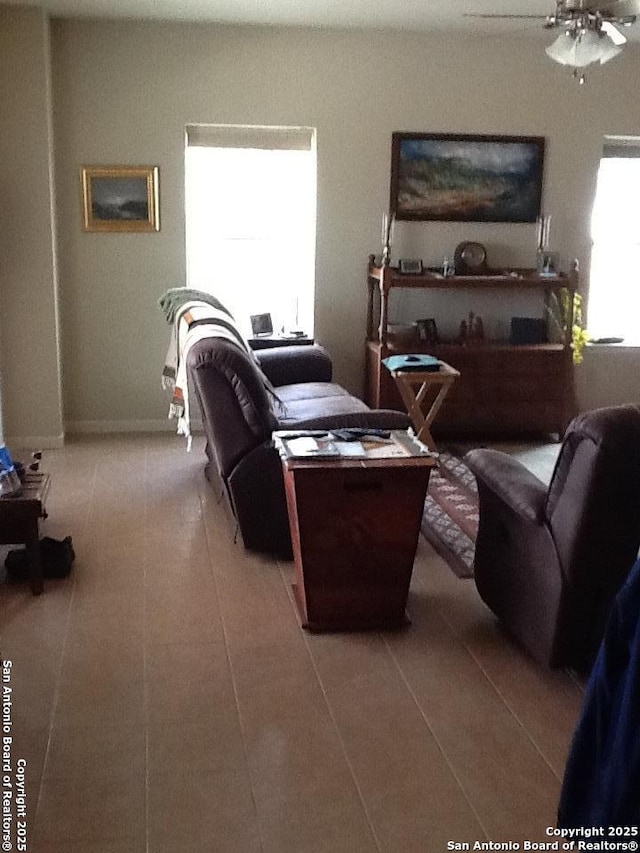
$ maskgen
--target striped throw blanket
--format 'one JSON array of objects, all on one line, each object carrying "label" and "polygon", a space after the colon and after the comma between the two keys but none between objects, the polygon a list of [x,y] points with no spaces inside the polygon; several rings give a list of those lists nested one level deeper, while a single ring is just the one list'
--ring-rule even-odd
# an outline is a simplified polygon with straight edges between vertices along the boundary
[{"label": "striped throw blanket", "polygon": [[187,365],[187,357],[190,349],[198,341],[212,336],[225,338],[244,350],[253,357],[252,351],[229,313],[223,307],[217,308],[209,301],[194,299],[185,302],[171,312],[173,318],[171,336],[162,376],[163,387],[172,391],[172,398],[169,408],[168,417],[177,419],[177,434],[186,436],[187,442],[187,449],[190,450],[192,442]]}]

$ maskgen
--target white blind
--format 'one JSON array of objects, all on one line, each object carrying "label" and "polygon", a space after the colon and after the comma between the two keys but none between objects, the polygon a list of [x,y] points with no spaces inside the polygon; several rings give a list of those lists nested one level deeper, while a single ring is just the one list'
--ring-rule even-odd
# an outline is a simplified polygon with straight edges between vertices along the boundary
[{"label": "white blind", "polygon": [[315,129],[306,127],[291,127],[193,124],[186,126],[186,142],[188,147],[231,148],[241,148],[271,150],[312,150]]},{"label": "white blind", "polygon": [[636,158],[640,157],[640,138],[636,137],[605,137],[602,158]]},{"label": "white blind", "polygon": [[188,286],[215,294],[234,315],[237,322],[250,335],[250,315],[270,312],[275,329],[303,328],[308,334],[313,334],[315,271],[316,137],[315,128],[213,125],[191,124],[185,128],[186,234]]}]

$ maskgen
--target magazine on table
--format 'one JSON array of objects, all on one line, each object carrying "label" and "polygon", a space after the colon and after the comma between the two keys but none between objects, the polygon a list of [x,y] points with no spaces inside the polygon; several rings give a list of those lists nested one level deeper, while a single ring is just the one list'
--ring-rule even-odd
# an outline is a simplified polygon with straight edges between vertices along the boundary
[{"label": "magazine on table", "polygon": [[287,448],[291,456],[298,457],[365,457],[367,453],[366,449],[361,441],[343,441],[333,440],[329,438],[307,436],[287,439]]},{"label": "magazine on table", "polygon": [[284,458],[309,459],[367,459],[404,457],[418,455],[432,455],[427,448],[404,431],[374,431],[370,434],[361,429],[357,437],[342,438],[342,434],[348,430],[339,430],[328,432],[310,430],[306,432],[281,431],[274,433],[276,445]]}]

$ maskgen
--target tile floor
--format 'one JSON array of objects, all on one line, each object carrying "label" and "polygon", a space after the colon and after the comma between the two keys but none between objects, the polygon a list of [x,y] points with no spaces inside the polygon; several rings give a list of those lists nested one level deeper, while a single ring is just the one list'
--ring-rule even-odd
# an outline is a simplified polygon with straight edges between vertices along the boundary
[{"label": "tile floor", "polygon": [[[28,850],[35,853],[354,853],[445,851],[448,841],[545,839],[544,828],[553,824],[566,753],[581,699],[581,688],[568,674],[544,672],[508,641],[478,597],[473,582],[459,580],[423,540],[419,546],[409,604],[412,627],[394,634],[310,635],[300,629],[290,590],[292,566],[250,555],[233,542],[233,528],[225,508],[203,478],[203,440],[188,455],[180,438],[169,436],[82,439],[45,454],[43,468],[53,474],[48,519],[42,532],[59,538],[71,532],[77,556],[70,579],[47,582],[44,596],[35,599],[25,588],[0,584],[0,650],[11,662],[13,757],[27,759]],[[546,474],[554,449],[537,456]]]}]

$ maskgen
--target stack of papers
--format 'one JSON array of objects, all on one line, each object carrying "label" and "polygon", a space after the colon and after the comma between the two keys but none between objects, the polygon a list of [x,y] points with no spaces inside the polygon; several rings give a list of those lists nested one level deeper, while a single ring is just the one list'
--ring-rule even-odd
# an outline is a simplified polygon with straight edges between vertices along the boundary
[{"label": "stack of papers", "polygon": [[368,454],[362,443],[358,441],[337,441],[328,439],[308,437],[300,437],[287,440],[287,449],[292,457],[364,457]]}]

